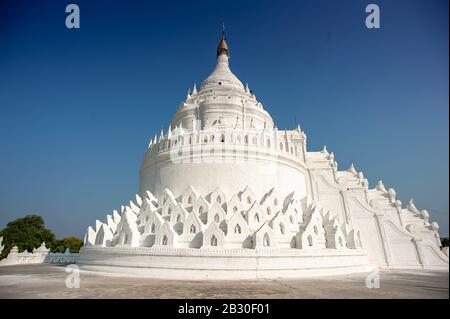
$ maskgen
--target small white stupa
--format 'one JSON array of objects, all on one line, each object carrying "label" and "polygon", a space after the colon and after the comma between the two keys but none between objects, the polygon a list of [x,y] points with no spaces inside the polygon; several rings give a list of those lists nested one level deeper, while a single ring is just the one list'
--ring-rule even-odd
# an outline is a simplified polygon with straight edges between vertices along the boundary
[{"label": "small white stupa", "polygon": [[294,277],[367,271],[374,267],[395,268],[433,268],[448,269],[448,256],[441,252],[437,223],[430,223],[427,211],[419,211],[412,201],[404,208],[392,188],[386,189],[381,180],[372,190],[362,172],[358,172],[353,164],[347,171],[339,171],[333,154],[325,148],[320,151],[307,151],[307,137],[300,127],[290,130],[278,130],[269,114],[251,91],[229,69],[229,49],[223,32],[217,51],[215,68],[198,89],[194,84],[170,122],[167,130],[150,140],[140,172],[140,191],[132,201],[113,211],[102,221],[97,220],[94,227],[88,228],[78,262],[84,269],[158,277],[227,279],[273,277]]}]

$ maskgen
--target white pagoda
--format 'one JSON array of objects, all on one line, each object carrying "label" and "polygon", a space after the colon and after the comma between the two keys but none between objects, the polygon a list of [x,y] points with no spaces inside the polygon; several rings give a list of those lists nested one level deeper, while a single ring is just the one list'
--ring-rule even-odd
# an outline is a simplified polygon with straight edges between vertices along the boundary
[{"label": "white pagoda", "polygon": [[348,170],[339,171],[335,156],[324,147],[322,151],[307,151],[307,137],[300,127],[290,130],[277,130],[272,118],[248,87],[233,74],[229,67],[229,49],[223,32],[217,51],[215,68],[199,88],[193,87],[171,120],[168,129],[150,140],[140,172],[140,191],[131,201],[88,228],[78,262],[83,269],[113,273],[121,273],[164,278],[209,279],[228,279],[308,276],[370,271],[373,267],[383,268],[448,269],[448,256],[441,251],[437,222],[430,222],[428,211],[417,209],[412,199],[404,208],[392,188],[386,188],[380,180],[373,190],[362,174],[352,165]]}]

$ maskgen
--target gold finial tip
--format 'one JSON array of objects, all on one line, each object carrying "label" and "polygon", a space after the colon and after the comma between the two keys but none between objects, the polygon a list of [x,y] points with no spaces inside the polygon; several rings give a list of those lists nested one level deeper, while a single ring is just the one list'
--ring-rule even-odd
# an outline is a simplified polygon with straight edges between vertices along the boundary
[{"label": "gold finial tip", "polygon": [[223,22],[222,24],[222,37],[218,46],[217,51],[217,57],[223,54],[227,55],[228,57],[228,47],[225,36],[225,27]]}]

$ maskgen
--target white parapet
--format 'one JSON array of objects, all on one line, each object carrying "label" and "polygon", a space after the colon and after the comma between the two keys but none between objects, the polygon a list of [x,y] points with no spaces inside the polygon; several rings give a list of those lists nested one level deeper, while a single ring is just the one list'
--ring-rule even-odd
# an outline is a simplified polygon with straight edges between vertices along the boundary
[{"label": "white parapet", "polygon": [[64,253],[51,253],[49,249],[45,247],[45,242],[43,242],[40,247],[36,248],[31,252],[26,251],[20,252],[17,246],[14,246],[6,258],[0,261],[0,266],[20,265],[25,264],[38,264],[47,263],[60,264],[64,264],[77,263],[78,253],[70,253],[68,247]]},{"label": "white parapet", "polygon": [[228,280],[273,278],[299,278],[303,277],[331,275],[371,271],[373,267],[368,264],[366,251],[362,249],[356,250],[336,250],[330,249],[305,251],[290,249],[222,249],[218,250],[208,247],[203,249],[159,247],[155,248],[141,247],[137,248],[117,247],[108,248],[90,247],[83,247],[78,262],[81,270],[100,272],[108,274],[125,275],[184,280],[199,280],[203,279]]}]

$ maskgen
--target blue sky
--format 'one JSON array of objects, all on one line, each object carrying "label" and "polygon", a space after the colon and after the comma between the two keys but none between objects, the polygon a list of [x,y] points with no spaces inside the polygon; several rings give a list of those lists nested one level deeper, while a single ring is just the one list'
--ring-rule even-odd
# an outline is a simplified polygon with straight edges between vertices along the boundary
[{"label": "blue sky", "polygon": [[[250,87],[272,116],[279,128],[293,128],[296,118],[308,135],[308,150],[320,150],[324,144],[335,153],[340,169],[346,169],[352,161],[367,177],[372,188],[380,178],[387,187],[393,187],[404,204],[413,196],[419,209],[426,208],[441,227],[441,235],[448,235],[449,189],[448,0],[401,1],[334,1],[115,1],[83,0],[63,1],[47,0],[33,1],[11,0],[0,2],[0,229],[13,219],[31,213],[43,215],[47,225],[59,236],[83,236],[87,226],[129,200],[138,190],[139,168],[149,139],[167,125],[178,105],[194,82],[200,83],[212,70],[222,21],[225,22],[233,72]],[[370,3],[379,4],[381,11],[381,29],[367,29],[364,24],[365,6]],[[81,28],[76,30],[65,28],[65,5],[77,3],[81,11]]]}]

